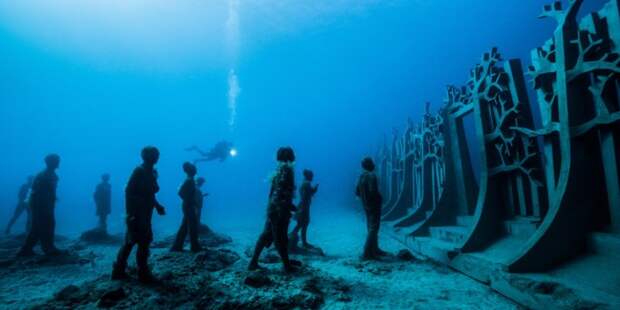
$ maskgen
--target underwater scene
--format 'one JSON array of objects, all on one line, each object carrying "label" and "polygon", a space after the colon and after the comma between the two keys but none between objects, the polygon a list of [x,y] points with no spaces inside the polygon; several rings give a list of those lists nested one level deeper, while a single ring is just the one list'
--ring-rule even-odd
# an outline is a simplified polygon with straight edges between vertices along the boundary
[{"label": "underwater scene", "polygon": [[4,309],[620,309],[620,0],[387,0],[177,0],[0,0],[0,306]]}]

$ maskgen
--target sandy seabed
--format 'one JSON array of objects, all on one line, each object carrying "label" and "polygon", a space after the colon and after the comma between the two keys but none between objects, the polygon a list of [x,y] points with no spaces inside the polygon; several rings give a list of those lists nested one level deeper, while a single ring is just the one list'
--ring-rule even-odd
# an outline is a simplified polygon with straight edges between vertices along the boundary
[{"label": "sandy seabed", "polygon": [[[145,288],[133,280],[120,282],[108,280],[117,246],[85,246],[66,241],[60,244],[72,248],[75,258],[59,262],[48,262],[41,259],[33,263],[0,263],[0,309],[43,308],[82,308],[107,307],[130,308],[161,308],[252,309],[275,308],[289,309],[300,308],[342,309],[520,309],[517,305],[491,290],[486,286],[450,269],[419,258],[403,260],[393,256],[378,262],[363,262],[359,260],[365,237],[365,224],[362,215],[352,212],[313,217],[308,234],[310,242],[322,248],[326,256],[293,256],[305,265],[298,274],[289,275],[282,273],[280,263],[262,263],[267,269],[256,273],[245,271],[249,259],[245,253],[252,247],[262,227],[264,218],[248,219],[244,222],[214,223],[214,229],[232,237],[232,242],[199,254],[185,253],[170,253],[165,249],[152,249],[151,260],[154,272],[167,284],[161,287]],[[383,233],[380,242],[382,249],[395,254],[405,247]],[[0,252],[5,260],[11,251]],[[171,230],[155,239],[172,234]],[[134,263],[131,255],[130,266]]]}]

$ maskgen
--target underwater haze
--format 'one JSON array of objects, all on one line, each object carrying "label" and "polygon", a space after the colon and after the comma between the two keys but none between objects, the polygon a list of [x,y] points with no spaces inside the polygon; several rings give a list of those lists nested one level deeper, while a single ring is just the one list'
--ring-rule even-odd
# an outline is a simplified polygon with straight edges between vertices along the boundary
[{"label": "underwater haze", "polygon": [[76,235],[97,223],[92,195],[102,173],[110,173],[113,199],[110,231],[123,232],[124,203],[123,188],[133,168],[141,163],[139,151],[146,145],[156,145],[162,153],[158,167],[161,190],[158,197],[169,213],[165,218],[155,218],[156,227],[176,230],[182,214],[177,191],[184,178],[182,163],[197,157],[185,148],[194,145],[207,149],[222,139],[232,141],[239,154],[235,158],[198,164],[198,174],[207,178],[204,223],[218,227],[222,222],[249,221],[262,226],[269,187],[268,179],[275,166],[275,152],[279,146],[292,145],[297,155],[296,170],[299,184],[302,169],[312,169],[321,188],[311,212],[328,214],[337,210],[359,208],[352,192],[362,156],[372,155],[395,124],[403,124],[406,116],[419,119],[428,100],[435,111],[443,101],[445,85],[461,83],[482,53],[498,45],[506,58],[529,59],[530,50],[547,40],[554,27],[551,21],[536,19],[544,2],[519,0],[303,1],[248,0],[208,1],[84,1],[52,0],[48,1],[0,1],[0,217],[4,226],[17,202],[17,190],[27,177],[43,169],[43,156],[53,152],[62,156],[56,213],[58,233]]}]

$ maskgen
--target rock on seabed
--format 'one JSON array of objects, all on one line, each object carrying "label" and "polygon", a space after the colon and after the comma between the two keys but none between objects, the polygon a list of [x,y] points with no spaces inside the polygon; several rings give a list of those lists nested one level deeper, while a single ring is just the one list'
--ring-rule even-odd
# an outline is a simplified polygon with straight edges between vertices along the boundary
[{"label": "rock on seabed", "polygon": [[298,273],[288,274],[281,271],[279,267],[253,272],[246,271],[247,261],[240,261],[240,257],[236,252],[226,249],[208,249],[198,253],[185,252],[163,253],[153,255],[152,262],[155,274],[159,276],[159,282],[152,285],[145,285],[138,282],[134,268],[129,271],[130,279],[125,281],[111,281],[107,275],[84,283],[78,286],[72,285],[66,286],[55,294],[53,298],[37,306],[45,309],[68,308],[75,309],[106,308],[111,307],[123,309],[136,308],[159,309],[185,308],[214,309],[316,309],[324,305],[326,300],[347,301],[350,287],[342,281],[326,275],[315,269],[305,266]]}]

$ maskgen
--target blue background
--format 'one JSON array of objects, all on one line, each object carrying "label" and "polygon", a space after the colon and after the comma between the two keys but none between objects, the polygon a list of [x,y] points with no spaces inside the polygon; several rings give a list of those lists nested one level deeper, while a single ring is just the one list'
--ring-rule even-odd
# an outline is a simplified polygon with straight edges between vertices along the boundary
[{"label": "blue background", "polygon": [[[195,143],[205,148],[222,139],[234,140],[240,155],[224,163],[200,164],[198,173],[207,177],[206,223],[217,226],[219,221],[234,221],[243,218],[261,223],[268,191],[268,177],[274,166],[275,149],[282,145],[293,145],[298,157],[297,170],[312,168],[321,187],[314,212],[327,212],[334,208],[351,208],[356,205],[352,192],[361,157],[372,153],[393,126],[403,127],[408,116],[419,121],[428,100],[435,111],[443,101],[445,85],[464,83],[470,69],[492,46],[498,46],[505,58],[521,58],[527,66],[530,51],[551,37],[555,24],[550,20],[536,19],[546,1],[505,0],[333,1],[240,1],[238,8],[238,35],[231,39],[226,23],[231,11],[227,1],[1,1],[0,11],[0,219],[8,219],[16,203],[17,189],[27,176],[43,169],[43,155],[55,151],[62,156],[57,214],[59,232],[76,233],[95,225],[92,193],[102,172],[112,173],[113,199],[112,230],[122,231],[123,204],[122,189],[133,167],[140,163],[139,150],[149,143],[160,147],[160,201],[168,207],[169,215],[157,225],[175,228],[181,217],[180,202],[175,192],[184,178],[180,164],[194,157],[183,149]],[[227,74],[234,68],[242,92],[238,96],[236,126],[229,126]],[[584,13],[601,6],[602,1],[587,1]]]}]

